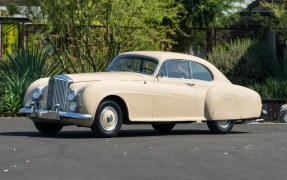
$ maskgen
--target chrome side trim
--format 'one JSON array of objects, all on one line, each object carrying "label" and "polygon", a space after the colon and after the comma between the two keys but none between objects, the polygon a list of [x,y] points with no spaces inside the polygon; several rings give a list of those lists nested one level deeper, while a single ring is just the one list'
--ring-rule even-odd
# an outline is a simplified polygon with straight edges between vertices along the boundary
[{"label": "chrome side trim", "polygon": [[56,117],[70,118],[77,119],[81,119],[88,120],[92,118],[92,115],[88,114],[83,114],[70,112],[62,111],[56,112],[58,111],[42,110],[34,110],[34,113],[31,109],[25,108],[21,108],[18,114],[33,114],[31,113],[38,115],[35,117],[39,118],[43,118],[50,119],[60,120]]}]

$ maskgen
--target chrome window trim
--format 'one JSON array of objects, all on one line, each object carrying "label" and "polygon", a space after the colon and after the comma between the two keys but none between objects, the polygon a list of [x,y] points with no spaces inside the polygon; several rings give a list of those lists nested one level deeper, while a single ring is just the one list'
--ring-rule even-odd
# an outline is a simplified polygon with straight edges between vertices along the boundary
[{"label": "chrome window trim", "polygon": [[[190,60],[184,59],[164,59],[166,60],[162,61],[161,65],[165,63],[164,62],[171,60],[184,61],[188,61],[190,68],[190,78],[187,79],[189,79],[202,81],[207,82],[211,82],[215,80],[213,79],[215,79],[213,74],[211,70],[209,68],[202,64],[198,62]],[[191,62],[196,63],[202,66],[208,70],[208,71],[211,75],[212,79],[211,81],[207,81],[198,79],[194,79],[192,75],[193,74],[192,72],[192,68],[191,63],[193,63]],[[169,78],[168,76],[166,77]],[[167,62],[166,65],[167,66]],[[167,69],[167,67],[165,68]],[[168,71],[167,74],[168,75]]]}]

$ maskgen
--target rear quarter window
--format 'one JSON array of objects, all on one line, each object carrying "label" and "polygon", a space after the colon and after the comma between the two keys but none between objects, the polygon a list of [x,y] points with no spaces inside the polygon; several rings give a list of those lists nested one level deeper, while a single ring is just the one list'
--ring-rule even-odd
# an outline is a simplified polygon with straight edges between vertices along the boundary
[{"label": "rear quarter window", "polygon": [[205,81],[211,81],[213,80],[213,76],[208,68],[200,64],[195,62],[191,62],[192,74],[192,79],[200,80]]}]

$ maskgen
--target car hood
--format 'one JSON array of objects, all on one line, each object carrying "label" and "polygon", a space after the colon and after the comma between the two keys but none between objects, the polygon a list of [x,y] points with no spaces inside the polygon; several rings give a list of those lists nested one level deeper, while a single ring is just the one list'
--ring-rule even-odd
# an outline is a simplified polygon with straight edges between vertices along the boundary
[{"label": "car hood", "polygon": [[99,81],[106,80],[113,80],[132,81],[140,81],[144,80],[143,76],[137,73],[133,72],[97,72],[93,73],[89,73],[71,74],[66,74],[66,76],[70,77],[73,81],[74,83],[81,82]]}]

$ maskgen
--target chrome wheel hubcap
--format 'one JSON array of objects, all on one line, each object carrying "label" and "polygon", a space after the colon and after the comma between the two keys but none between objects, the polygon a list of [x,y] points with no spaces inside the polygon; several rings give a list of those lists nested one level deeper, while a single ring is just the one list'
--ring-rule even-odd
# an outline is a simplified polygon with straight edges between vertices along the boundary
[{"label": "chrome wheel hubcap", "polygon": [[116,126],[118,122],[118,115],[116,109],[111,106],[106,106],[108,107],[105,107],[102,111],[100,115],[100,123],[103,129],[105,129],[107,131],[112,131]]},{"label": "chrome wheel hubcap", "polygon": [[226,121],[217,121],[217,124],[222,128],[227,128],[229,126],[230,122],[230,120]]}]

